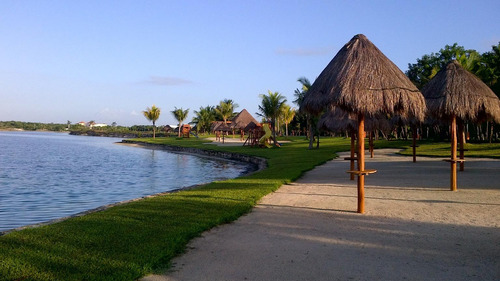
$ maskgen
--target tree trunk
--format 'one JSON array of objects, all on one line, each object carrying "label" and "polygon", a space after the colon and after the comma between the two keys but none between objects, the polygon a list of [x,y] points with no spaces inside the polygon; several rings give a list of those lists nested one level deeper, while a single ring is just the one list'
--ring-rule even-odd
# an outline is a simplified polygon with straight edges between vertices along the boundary
[{"label": "tree trunk", "polygon": [[309,145],[308,149],[311,150],[313,147],[313,132],[312,125],[311,123],[313,122],[309,122]]},{"label": "tree trunk", "polygon": [[492,139],[494,132],[494,124],[492,121],[491,126],[491,130],[489,136],[489,141],[490,145],[492,143]]},{"label": "tree trunk", "polygon": [[272,126],[273,142],[276,147],[277,146],[276,131],[275,120],[272,120]]}]

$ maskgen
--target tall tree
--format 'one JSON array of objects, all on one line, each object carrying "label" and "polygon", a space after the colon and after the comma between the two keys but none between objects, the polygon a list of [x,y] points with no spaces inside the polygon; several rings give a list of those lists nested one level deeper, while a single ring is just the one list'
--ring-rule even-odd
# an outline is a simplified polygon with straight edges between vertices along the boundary
[{"label": "tall tree", "polygon": [[261,105],[258,106],[260,113],[257,113],[257,115],[261,116],[271,121],[271,125],[274,142],[275,145],[277,145],[276,132],[276,122],[278,118],[281,113],[286,102],[286,98],[278,92],[274,92],[268,91],[268,95],[260,94],[261,100]]},{"label": "tall tree", "polygon": [[419,59],[417,59],[417,63],[412,64],[408,64],[408,69],[405,73],[416,86],[421,90],[425,84],[430,81],[435,74],[451,60],[456,59],[463,66],[472,73],[476,73],[480,66],[479,62],[480,56],[478,52],[474,50],[466,50],[463,46],[459,46],[455,43],[452,45],[447,45],[437,53],[426,54]]},{"label": "tall tree", "polygon": [[312,149],[313,147],[314,135],[317,130],[315,125],[317,122],[316,118],[307,112],[302,109],[302,103],[311,85],[310,81],[304,77],[300,77],[297,81],[302,85],[300,90],[296,88],[294,95],[297,98],[293,101],[299,106],[299,114],[304,115],[306,120],[309,139],[309,145],[308,149]]},{"label": "tall tree", "polygon": [[174,117],[178,122],[178,128],[179,134],[178,132],[178,137],[181,137],[181,130],[182,122],[187,118],[189,111],[189,109],[184,110],[181,108],[177,109],[175,106],[173,111],[170,112],[174,115]]},{"label": "tall tree", "polygon": [[210,127],[213,121],[215,121],[215,108],[212,106],[208,106],[204,107],[200,107],[199,111],[194,111],[195,117],[193,118],[191,123],[196,124],[197,131],[206,132],[210,130]]},{"label": "tall tree", "polygon": [[500,97],[500,83],[498,83],[500,76],[500,42],[496,45],[492,46],[492,50],[488,52],[483,53],[481,57],[481,65],[484,67],[479,71],[478,75],[481,79],[484,82],[494,91],[496,95]]},{"label": "tall tree", "polygon": [[285,125],[285,134],[288,138],[288,126],[293,119],[296,113],[296,112],[295,108],[291,108],[289,105],[285,104],[283,107],[280,117],[281,117],[282,121]]},{"label": "tall tree", "polygon": [[150,108],[148,107],[144,112],[143,110],[143,114],[146,118],[147,119],[152,122],[153,126],[153,138],[155,138],[155,133],[156,129],[155,124],[156,120],[158,120],[161,111],[160,108],[159,108],[154,105]]},{"label": "tall tree", "polygon": [[222,101],[215,107],[215,111],[219,117],[223,120],[224,124],[227,124],[227,120],[231,118],[235,115],[234,111],[238,106],[238,104],[234,103],[234,101],[230,99],[226,99]]}]

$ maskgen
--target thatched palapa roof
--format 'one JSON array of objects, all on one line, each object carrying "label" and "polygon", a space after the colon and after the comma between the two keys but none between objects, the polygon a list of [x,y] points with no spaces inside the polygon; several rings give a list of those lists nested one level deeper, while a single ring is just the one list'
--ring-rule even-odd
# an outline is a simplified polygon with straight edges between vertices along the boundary
[{"label": "thatched palapa roof", "polygon": [[[318,128],[327,130],[332,132],[353,131],[357,130],[358,126],[357,117],[354,113],[350,113],[337,107],[331,108],[321,116],[318,122]],[[365,122],[365,131],[371,131],[380,130],[384,132],[388,132],[392,129],[389,120],[384,116],[378,115],[378,116],[367,118]]]},{"label": "thatched palapa roof", "polygon": [[447,66],[439,71],[434,78],[425,85],[422,91],[426,101],[429,110],[437,119],[447,118],[453,115],[460,119],[467,121],[480,122],[488,120],[493,120],[500,124],[500,100],[490,88],[477,77],[463,68],[457,61],[451,61]]},{"label": "thatched palapa roof", "polygon": [[355,114],[348,112],[337,107],[333,107],[333,108],[324,113],[320,118],[318,122],[318,128],[323,129],[334,132],[352,131],[357,129],[357,120]]},{"label": "thatched palapa roof", "polygon": [[222,121],[213,121],[210,129],[212,132],[219,131],[229,131],[229,125],[223,123],[225,122]]},{"label": "thatched palapa roof", "polygon": [[425,102],[423,97],[416,87],[395,64],[388,59],[379,49],[362,34],[358,34],[351,39],[337,54],[320,74],[308,91],[303,102],[304,109],[316,114],[324,110],[326,106],[331,105],[338,106],[347,111],[364,114],[368,117],[381,113],[396,114],[405,114],[410,117],[422,121],[425,115]]},{"label": "thatched palapa roof", "polygon": [[259,123],[258,122],[256,123],[252,121],[252,122],[249,123],[244,129],[245,132],[248,132],[249,130],[253,130],[257,128],[261,127],[263,126]]},{"label": "thatched palapa roof", "polygon": [[245,109],[242,110],[242,111],[235,116],[232,120],[231,126],[229,127],[236,129],[244,129],[251,123],[259,124],[259,122]]}]

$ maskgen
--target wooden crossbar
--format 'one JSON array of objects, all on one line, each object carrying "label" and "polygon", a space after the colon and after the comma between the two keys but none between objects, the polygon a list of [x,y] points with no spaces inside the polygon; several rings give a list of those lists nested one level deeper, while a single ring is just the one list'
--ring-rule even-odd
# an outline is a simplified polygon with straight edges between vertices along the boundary
[{"label": "wooden crossbar", "polygon": [[347,173],[354,174],[359,176],[360,175],[367,175],[372,174],[377,172],[377,170],[372,169],[369,169],[361,171],[355,170],[351,170],[347,171]]}]

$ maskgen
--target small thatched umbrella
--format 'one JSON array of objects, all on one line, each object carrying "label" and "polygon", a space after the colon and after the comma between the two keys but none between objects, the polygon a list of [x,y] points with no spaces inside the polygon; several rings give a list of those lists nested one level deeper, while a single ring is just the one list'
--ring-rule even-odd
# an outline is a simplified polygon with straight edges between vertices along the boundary
[{"label": "small thatched umbrella", "polygon": [[358,123],[358,171],[348,171],[358,175],[358,213],[364,213],[364,176],[375,171],[373,170],[365,170],[364,155],[364,128],[365,116],[371,117],[380,114],[402,114],[423,121],[425,113],[425,102],[423,97],[415,86],[396,65],[389,60],[377,47],[364,36],[360,34],[353,37],[337,54],[321,73],[310,88],[303,102],[304,109],[313,113],[318,113],[324,110],[326,106],[333,105],[356,114]]},{"label": "small thatched umbrella", "polygon": [[[450,189],[454,191],[457,189],[456,182],[456,162],[463,162],[463,147],[461,147],[461,159],[457,159],[457,119],[461,122],[470,121],[479,123],[488,120],[500,123],[500,102],[498,98],[491,89],[478,78],[466,70],[456,61],[450,61],[445,68],[441,69],[431,81],[423,88],[422,92],[426,100],[427,106],[430,112],[438,119],[450,119],[451,131],[451,166]],[[460,145],[463,146],[462,140]],[[459,134],[463,137],[463,133]]]},{"label": "small thatched umbrella", "polygon": [[221,124],[217,127],[217,129],[220,133],[221,131],[222,137],[222,143],[225,143],[225,135],[227,134],[224,134],[232,131],[232,130],[230,126],[227,124],[223,123]]}]

